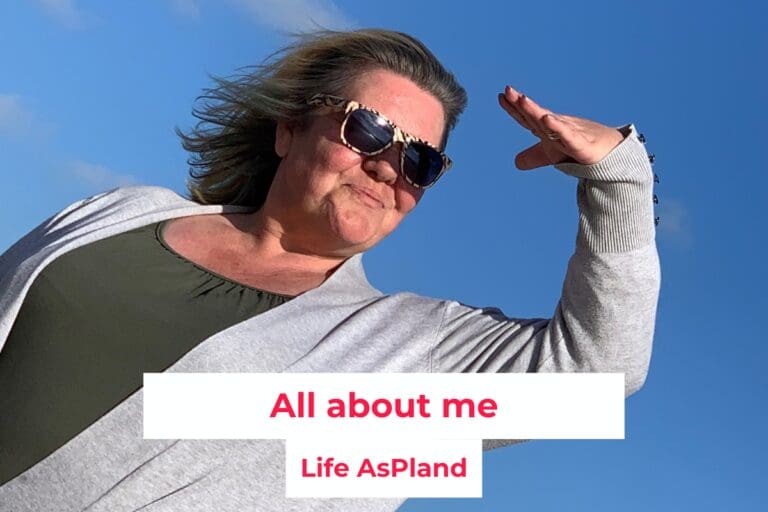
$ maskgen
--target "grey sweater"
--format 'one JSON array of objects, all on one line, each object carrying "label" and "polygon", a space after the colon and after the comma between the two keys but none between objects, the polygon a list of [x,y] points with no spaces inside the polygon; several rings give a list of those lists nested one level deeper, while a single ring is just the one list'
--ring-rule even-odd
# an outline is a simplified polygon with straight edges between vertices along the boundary
[{"label": "grey sweater", "polygon": [[[603,160],[595,165],[562,164],[555,167],[580,179],[577,192],[580,220],[575,253],[570,260],[560,300],[551,319],[514,319],[493,308],[475,308],[452,301],[427,298],[408,293],[384,295],[366,281],[360,255],[348,259],[325,283],[285,304],[215,334],[190,351],[167,371],[181,372],[625,372],[627,395],[644,383],[650,357],[660,276],[654,237],[652,193],[653,177],[646,153],[633,128],[629,136]],[[267,511],[278,510],[363,511],[392,511],[403,501],[398,499],[285,499],[284,494],[284,453],[281,441],[142,440],[142,394],[139,390],[37,465],[0,487],[0,511]],[[40,225],[0,257],[0,349],[6,339],[31,283],[44,267],[61,254],[94,241],[169,218],[245,210],[234,207],[197,205],[157,186],[117,189],[76,203]],[[486,448],[505,443],[488,441]]]}]

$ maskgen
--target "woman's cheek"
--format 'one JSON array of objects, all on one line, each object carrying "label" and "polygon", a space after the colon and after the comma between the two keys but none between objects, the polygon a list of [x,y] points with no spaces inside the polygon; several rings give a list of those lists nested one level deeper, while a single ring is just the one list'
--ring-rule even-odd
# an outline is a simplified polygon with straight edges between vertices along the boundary
[{"label": "woman's cheek", "polygon": [[406,183],[402,182],[402,178],[401,178],[396,189],[395,197],[396,199],[396,209],[403,215],[405,215],[411,211],[418,203],[424,193],[424,190],[413,187]]}]

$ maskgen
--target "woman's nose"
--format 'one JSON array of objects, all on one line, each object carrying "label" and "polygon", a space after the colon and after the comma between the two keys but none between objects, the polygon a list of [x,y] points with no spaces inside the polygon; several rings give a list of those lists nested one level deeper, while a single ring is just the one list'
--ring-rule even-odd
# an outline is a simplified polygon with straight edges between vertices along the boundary
[{"label": "woman's nose", "polygon": [[399,175],[398,171],[400,163],[400,149],[398,144],[394,144],[381,153],[374,155],[364,157],[362,166],[364,171],[377,181],[384,182],[391,185],[395,183]]}]

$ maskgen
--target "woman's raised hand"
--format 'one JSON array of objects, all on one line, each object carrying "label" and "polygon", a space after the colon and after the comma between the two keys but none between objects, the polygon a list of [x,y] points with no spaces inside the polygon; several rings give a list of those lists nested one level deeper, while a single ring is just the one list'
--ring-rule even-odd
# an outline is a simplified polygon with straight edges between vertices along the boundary
[{"label": "woman's raised hand", "polygon": [[587,165],[598,163],[625,138],[619,130],[586,119],[555,113],[540,106],[535,102],[508,85],[498,98],[500,105],[509,114],[523,127],[539,138],[539,142],[521,152],[516,156],[515,163],[519,169],[526,170],[569,161]]}]

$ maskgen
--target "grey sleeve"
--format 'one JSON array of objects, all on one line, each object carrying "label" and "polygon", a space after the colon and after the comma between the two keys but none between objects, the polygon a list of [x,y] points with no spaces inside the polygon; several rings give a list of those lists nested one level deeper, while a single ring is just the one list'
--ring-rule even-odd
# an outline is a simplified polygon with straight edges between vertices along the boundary
[{"label": "grey sleeve", "polygon": [[589,166],[569,163],[555,166],[560,170],[578,178],[577,199],[580,215],[576,249],[569,262],[560,299],[551,319],[511,319],[496,308],[475,308],[455,302],[446,302],[433,360],[439,371],[468,372],[624,372],[627,396],[640,388],[644,382],[650,359],[660,281],[659,263],[654,239],[655,233],[653,209],[653,175],[645,148],[638,139],[634,127],[629,126],[626,138],[600,162]]}]

